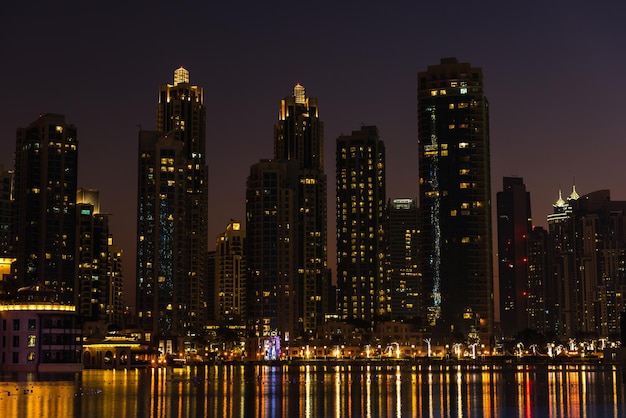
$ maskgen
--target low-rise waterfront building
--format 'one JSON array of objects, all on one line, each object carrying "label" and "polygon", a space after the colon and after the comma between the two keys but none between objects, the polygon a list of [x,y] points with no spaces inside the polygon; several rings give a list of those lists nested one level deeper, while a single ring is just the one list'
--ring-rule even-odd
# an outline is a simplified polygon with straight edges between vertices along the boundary
[{"label": "low-rise waterfront building", "polygon": [[16,299],[0,304],[0,371],[21,372],[72,372],[82,370],[81,356],[82,346],[82,326],[80,317],[76,312],[75,306],[58,303],[58,293],[39,284],[19,289]]}]

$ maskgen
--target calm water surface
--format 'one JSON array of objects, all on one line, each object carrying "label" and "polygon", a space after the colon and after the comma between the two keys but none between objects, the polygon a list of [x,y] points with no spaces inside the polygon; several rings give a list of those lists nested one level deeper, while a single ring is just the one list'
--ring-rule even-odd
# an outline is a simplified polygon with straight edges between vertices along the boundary
[{"label": "calm water surface", "polygon": [[560,366],[488,366],[416,365],[412,366],[350,365],[213,365],[194,368],[117,371],[87,370],[78,374],[64,375],[0,374],[0,417],[87,417],[91,418],[182,417],[524,417],[626,417],[625,386],[621,367]]}]

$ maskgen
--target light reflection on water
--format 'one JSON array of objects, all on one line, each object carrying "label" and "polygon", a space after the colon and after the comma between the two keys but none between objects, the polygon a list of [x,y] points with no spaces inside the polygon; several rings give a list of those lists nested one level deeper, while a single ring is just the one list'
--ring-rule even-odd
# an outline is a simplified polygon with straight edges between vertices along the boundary
[{"label": "light reflection on water", "polygon": [[245,365],[212,365],[195,368],[116,371],[88,370],[78,374],[62,375],[0,374],[0,409],[2,417],[89,417],[94,418],[183,417],[411,417],[626,417],[625,387],[622,367],[558,366],[495,366],[417,365],[413,366],[308,364],[275,366]]}]

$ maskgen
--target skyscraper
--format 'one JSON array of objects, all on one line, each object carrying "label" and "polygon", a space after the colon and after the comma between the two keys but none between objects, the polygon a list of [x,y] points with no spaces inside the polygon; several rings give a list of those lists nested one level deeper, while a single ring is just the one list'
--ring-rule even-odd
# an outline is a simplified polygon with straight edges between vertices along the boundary
[{"label": "skyscraper", "polygon": [[77,172],[78,164],[78,144],[76,126],[66,123],[64,115],[47,113],[41,116],[26,128],[18,129],[15,156],[15,203],[13,211],[16,264],[17,287],[24,287],[39,283],[52,288],[58,293],[60,301],[65,304],[75,304],[75,251]]},{"label": "skyscraper", "polygon": [[216,288],[215,317],[219,322],[234,323],[239,323],[245,318],[246,310],[246,266],[244,253],[245,243],[245,233],[240,222],[231,220],[224,231],[217,239],[215,258],[215,280]]},{"label": "skyscraper", "polygon": [[301,309],[300,299],[301,287],[297,254],[300,243],[298,234],[297,221],[298,213],[299,165],[297,161],[282,161],[263,160],[251,167],[246,187],[246,232],[247,236],[246,259],[248,267],[247,296],[248,301],[247,314],[250,327],[256,337],[280,336],[285,342],[303,334],[302,322],[299,320]]},{"label": "skyscraper", "polygon": [[560,190],[558,199],[553,205],[553,213],[547,216],[549,232],[548,240],[549,280],[548,285],[550,293],[557,296],[552,300],[555,309],[554,327],[559,337],[574,337],[578,331],[577,313],[578,309],[576,278],[576,245],[574,217],[571,203],[577,200],[579,196],[574,189],[572,194],[568,197],[567,201],[563,199]]},{"label": "skyscraper", "polygon": [[[162,345],[164,339],[170,340],[164,344],[174,344],[176,337],[192,336],[202,331],[207,317],[206,284],[208,180],[205,151],[205,113],[203,88],[189,84],[189,71],[181,67],[174,72],[174,84],[161,85],[157,113],[157,131],[141,131],[139,137],[138,231],[137,278],[137,307],[140,326],[155,335]],[[168,345],[165,352],[175,347]]]},{"label": "skyscraper", "polygon": [[327,270],[327,179],[324,173],[323,145],[324,141],[323,124],[319,117],[318,99],[306,96],[305,88],[298,83],[293,90],[293,94],[280,101],[279,118],[274,127],[274,158],[278,161],[297,161],[300,169],[296,203],[299,214],[289,222],[296,230],[298,245],[294,248],[296,258],[298,281],[301,287],[298,296],[299,311],[298,316],[302,324],[302,331],[310,336],[314,335],[317,324],[323,321],[327,308],[328,275]]},{"label": "skyscraper", "polygon": [[565,203],[560,197],[555,206],[555,213],[548,216],[550,236],[551,262],[554,281],[557,285],[561,320],[560,335],[569,338],[585,335],[605,338],[618,339],[620,332],[620,316],[626,307],[626,275],[622,267],[626,262],[626,201],[611,201],[609,190],[600,190],[579,197],[575,189]]},{"label": "skyscraper", "polygon": [[500,301],[500,324],[503,336],[511,338],[518,332],[529,327],[528,297],[529,299],[528,241],[532,231],[530,195],[527,191],[522,178],[516,177],[503,177],[503,190],[497,193],[499,287]]},{"label": "skyscraper", "polygon": [[372,329],[374,322],[389,312],[385,268],[385,202],[385,148],[376,126],[364,126],[358,131],[353,131],[351,135],[342,135],[336,140],[337,246],[337,284],[339,291],[339,314],[343,319],[364,321]]},{"label": "skyscraper", "polygon": [[420,227],[419,249],[422,274],[422,317],[439,342],[453,335],[474,340],[478,337],[487,344],[493,333],[493,295],[492,250],[488,103],[484,95],[482,70],[467,63],[461,63],[455,58],[443,58],[440,64],[429,66],[427,70],[418,74],[418,116]]},{"label": "skyscraper", "polygon": [[420,279],[418,265],[418,218],[419,210],[415,199],[402,198],[389,201],[387,205],[387,225],[388,259],[387,270],[389,286],[389,296],[392,319],[400,320],[405,319],[414,319],[420,316],[419,305]]},{"label": "skyscraper", "polygon": [[109,215],[100,212],[99,191],[91,189],[78,189],[76,206],[77,210],[77,245],[76,249],[77,271],[77,311],[86,321],[107,321],[106,299],[108,294],[108,263]]}]

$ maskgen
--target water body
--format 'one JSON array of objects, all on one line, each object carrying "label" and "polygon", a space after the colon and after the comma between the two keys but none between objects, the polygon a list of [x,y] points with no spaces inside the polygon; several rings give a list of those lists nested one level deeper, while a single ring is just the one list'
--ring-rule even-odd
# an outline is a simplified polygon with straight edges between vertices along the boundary
[{"label": "water body", "polygon": [[248,365],[230,364],[169,369],[125,370],[88,370],[74,374],[0,374],[0,414],[3,418],[16,417],[78,417],[101,418],[170,417],[589,417],[626,417],[625,385],[622,366],[542,365],[530,366],[506,365],[502,366],[408,365]]}]

